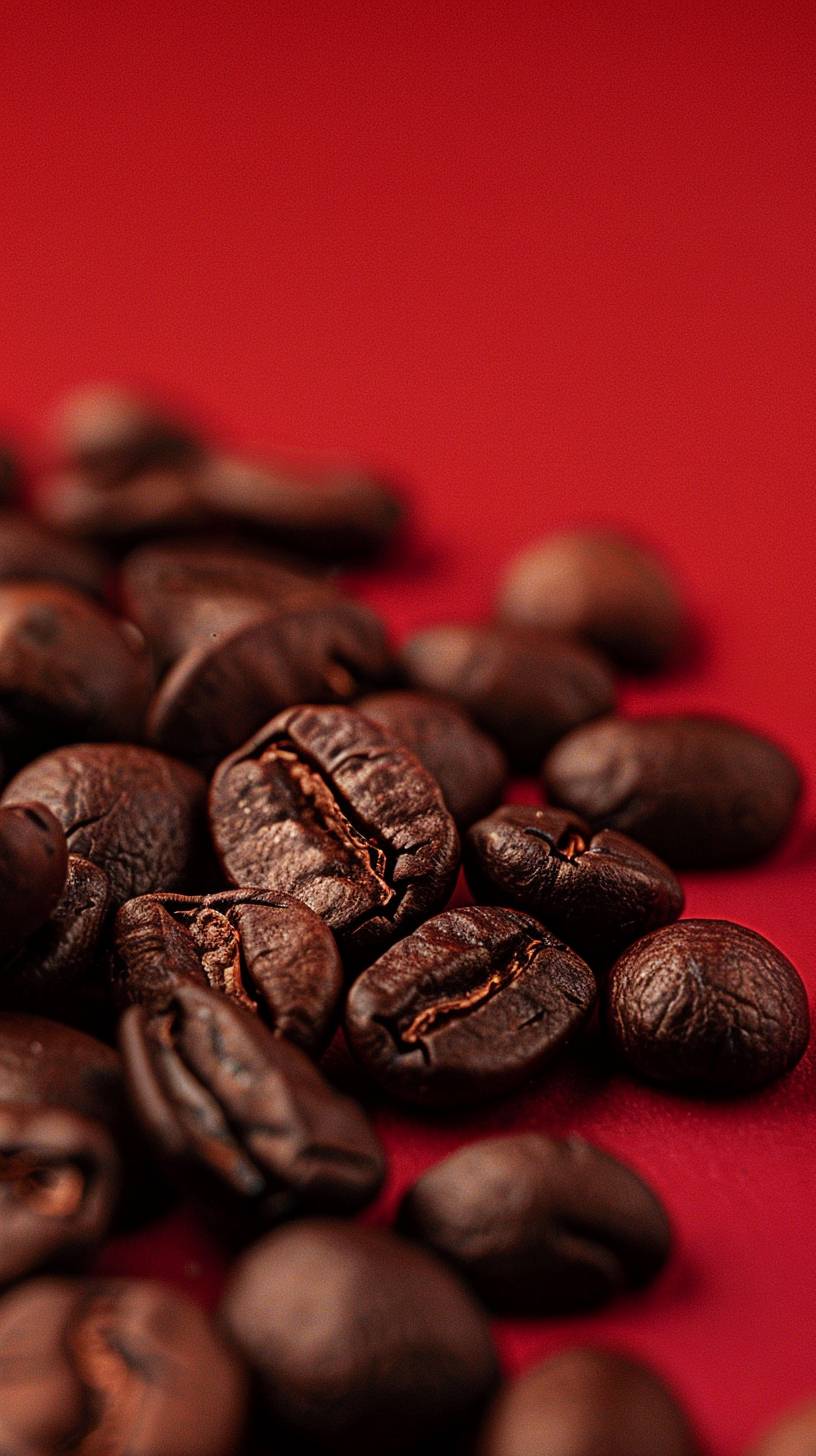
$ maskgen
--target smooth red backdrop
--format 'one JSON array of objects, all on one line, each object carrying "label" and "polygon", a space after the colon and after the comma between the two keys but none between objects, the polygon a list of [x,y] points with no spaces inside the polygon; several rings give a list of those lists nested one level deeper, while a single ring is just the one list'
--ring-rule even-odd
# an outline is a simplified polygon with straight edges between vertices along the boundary
[{"label": "smooth red backdrop", "polygon": [[[675,565],[705,632],[705,655],[694,669],[627,696],[635,706],[686,705],[734,712],[785,739],[812,775],[816,765],[814,702],[814,9],[806,3],[513,3],[479,0],[468,3],[202,3],[5,0],[0,17],[0,181],[1,193],[0,416],[33,441],[44,412],[63,388],[92,378],[143,379],[188,401],[238,443],[348,449],[404,473],[416,508],[417,547],[393,578],[373,572],[363,587],[399,632],[437,618],[486,613],[501,562],[531,537],[572,520],[616,519],[652,537]],[[579,1128],[633,1161],[663,1192],[677,1224],[678,1255],[657,1289],[594,1318],[498,1327],[503,1354],[513,1370],[570,1340],[607,1339],[651,1358],[688,1399],[714,1456],[737,1456],[749,1436],[788,1402],[816,1391],[813,1320],[816,1303],[814,1062],[810,1057],[785,1084],[734,1105],[707,1106],[568,1068],[539,1091],[472,1120],[435,1128],[381,1113],[395,1173],[384,1210],[418,1168],[480,1127]],[[780,943],[816,992],[813,890],[816,840],[807,808],[797,841],[771,864],[742,874],[688,877],[689,912],[740,919]],[[218,1262],[205,1235],[179,1218],[159,1238],[143,1236],[106,1254],[103,1267],[162,1271],[212,1298]]]}]

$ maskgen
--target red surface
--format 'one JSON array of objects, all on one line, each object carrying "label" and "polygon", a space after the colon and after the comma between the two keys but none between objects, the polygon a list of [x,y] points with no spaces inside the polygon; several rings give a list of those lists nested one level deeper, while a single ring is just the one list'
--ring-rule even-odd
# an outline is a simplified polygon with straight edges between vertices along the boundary
[{"label": "red surface", "polygon": [[[680,677],[629,696],[638,705],[684,704],[736,712],[788,741],[812,776],[816,761],[813,682],[814,386],[813,9],[808,3],[554,4],[319,3],[137,4],[6,0],[1,12],[0,181],[4,203],[0,413],[30,433],[61,388],[97,376],[142,378],[191,400],[245,443],[346,448],[399,469],[412,484],[422,547],[394,578],[369,577],[365,590],[399,630],[440,617],[486,612],[501,561],[530,537],[560,523],[605,517],[633,525],[663,545],[707,634],[703,661]],[[778,1089],[729,1106],[709,1106],[567,1069],[536,1095],[495,1108],[484,1125],[580,1129],[632,1160],[662,1191],[677,1223],[678,1255],[657,1289],[592,1319],[500,1327],[502,1349],[512,1369],[572,1339],[609,1339],[651,1358],[688,1399],[714,1456],[736,1456],[750,1435],[788,1402],[816,1391],[814,1358],[816,1143],[812,1057]],[[815,846],[811,812],[796,843],[774,863],[746,874],[688,878],[689,912],[734,917],[769,935],[793,958],[816,993]],[[210,1244],[178,1219],[158,1243],[144,1237],[107,1258],[123,1269],[158,1267],[196,1288],[213,1287]],[[422,1126],[383,1112],[397,1193],[419,1168],[481,1125]]]}]

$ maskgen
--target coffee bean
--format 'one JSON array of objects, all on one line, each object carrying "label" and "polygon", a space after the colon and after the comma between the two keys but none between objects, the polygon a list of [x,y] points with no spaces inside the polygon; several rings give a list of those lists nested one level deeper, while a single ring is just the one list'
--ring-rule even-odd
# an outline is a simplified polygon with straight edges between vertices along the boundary
[{"label": "coffee bean", "polygon": [[[67,860],[67,875],[61,896],[50,914],[19,950],[0,968],[0,1006],[35,1011],[46,1005],[51,1015],[70,1021],[82,1019],[84,994],[83,981],[93,967],[100,944],[111,900],[110,884],[107,875],[92,862],[72,854]],[[101,995],[101,980],[95,995]],[[0,819],[6,811],[0,808]]]},{"label": "coffee bean", "polygon": [[112,551],[127,550],[136,543],[158,536],[199,529],[210,524],[210,518],[192,491],[190,466],[157,466],[122,480],[112,489],[110,480],[82,471],[63,472],[51,478],[47,492],[37,502],[38,515],[46,525],[71,537],[102,544]]},{"label": "coffee bean", "polygon": [[207,985],[262,1016],[275,1031],[311,1054],[323,1050],[335,1026],[342,987],[342,968],[334,938],[322,920],[292,895],[247,888],[201,896],[170,894],[145,896],[126,902],[117,913],[114,929],[114,981],[123,1004],[139,1003],[151,1010],[162,1010],[181,984]]},{"label": "coffee bean", "polygon": [[375,1198],[385,1174],[384,1154],[360,1107],[334,1090],[298,1048],[278,1038],[236,1002],[196,985],[180,985],[160,1013],[135,1005],[122,1018],[119,1041],[134,1115],[187,1194],[196,1193],[208,1213],[224,1216],[246,1232],[261,1229],[286,1218],[310,1212],[354,1212]]},{"label": "coffee bean", "polygon": [[48,753],[23,769],[4,790],[3,803],[35,798],[47,806],[63,826],[71,851],[91,860],[107,872],[115,904],[154,890],[184,888],[193,872],[200,845],[200,817],[205,791],[204,782],[193,769],[153,750],[125,744],[73,744]]},{"label": "coffee bean", "polygon": [[468,884],[476,897],[489,903],[506,903],[531,912],[598,968],[608,966],[624,947],[643,934],[677,918],[685,904],[682,886],[664,863],[638,843],[612,830],[592,831],[584,820],[568,812],[525,805],[508,805],[471,827],[462,844]]},{"label": "coffee bean", "polygon": [[[25,942],[46,920],[62,895],[68,868],[67,844],[61,825],[44,805],[23,802],[0,807],[0,965],[16,953]],[[0,968],[0,1001],[2,997],[3,974]]]},{"label": "coffee bean", "polygon": [[745,1092],[769,1082],[791,1069],[804,1053],[809,1037],[809,1012],[806,991],[794,966],[774,945],[753,931],[723,920],[685,920],[643,938],[627,949],[612,969],[608,990],[608,1028],[614,1046],[630,1068],[642,1077],[688,1090],[727,1094]]},{"label": "coffee bean", "polygon": [[383,681],[391,672],[391,658],[383,625],[367,608],[339,597],[327,602],[318,601],[259,620],[255,620],[195,645],[172,666],[152,702],[148,720],[148,736],[156,746],[211,769],[278,713],[299,703],[347,702],[371,684]]},{"label": "coffee bean", "polygon": [[747,1456],[812,1456],[816,1449],[816,1400],[812,1399],[787,1413],[770,1430],[766,1431],[759,1441],[751,1445]]},{"label": "coffee bean", "polygon": [[502,745],[516,767],[532,767],[553,744],[572,728],[613,709],[615,698],[613,682],[605,664],[591,650],[541,633],[494,626],[451,625],[429,628],[409,638],[402,650],[401,661],[411,684],[429,692],[448,695]]},{"label": "coffee bean", "polygon": [[400,1227],[455,1265],[493,1309],[526,1314],[562,1313],[596,1306],[627,1291],[647,1285],[666,1263],[671,1235],[665,1210],[656,1196],[630,1169],[576,1135],[559,1141],[531,1133],[492,1138],[464,1147],[423,1174],[403,1198],[399,1214]]},{"label": "coffee bean", "polygon": [[579,529],[558,533],[525,549],[509,564],[499,591],[498,610],[504,621],[583,639],[605,653],[622,668],[640,673],[660,670],[678,649],[683,629],[683,615],[678,593],[662,562],[651,551],[627,537],[611,530]]},{"label": "coffee bean", "polygon": [[118,1196],[121,1177],[120,1161],[110,1135],[99,1123],[62,1108],[6,1103],[0,1105],[0,1283],[6,1284],[43,1268],[69,1268],[101,1241],[110,1225]]},{"label": "coffee bean", "polygon": [[342,951],[357,960],[374,954],[443,904],[452,888],[458,865],[458,835],[435,782],[415,758],[381,729],[348,707],[306,707],[283,712],[216,770],[210,790],[210,815],[214,844],[227,877],[235,885],[256,884],[293,894],[317,912],[335,932]]},{"label": "coffee bean", "polygon": [[89,546],[68,539],[21,512],[5,509],[0,511],[0,581],[23,580],[27,582],[52,580],[95,596],[102,596],[107,570],[105,558]]},{"label": "coffee bean", "polygon": [[346,1032],[353,1052],[373,1078],[398,1100],[435,1107],[473,1104],[506,1093],[542,1070],[580,1028],[595,1003],[596,983],[588,966],[533,918],[518,911],[483,907],[469,907],[440,913],[393,947],[358,978],[347,997]]},{"label": "coffee bean", "polygon": [[634,720],[612,718],[578,729],[555,747],[544,764],[543,783],[550,799],[582,815],[595,828],[605,825],[633,836],[677,868],[714,868],[751,861],[771,850],[788,832],[801,791],[800,773],[787,754],[773,742],[725,719],[693,715],[667,715]]},{"label": "coffee bean", "polygon": [[381,1229],[320,1220],[302,1222],[268,1236],[245,1254],[234,1269],[221,1310],[225,1327],[260,1379],[272,1418],[302,1440],[314,1441],[321,1452],[363,1456],[396,1456],[422,1450],[433,1437],[450,1436],[478,1411],[497,1380],[497,1366],[487,1321],[458,1280],[430,1255]]},{"label": "coffee bean", "polygon": [[0,510],[17,504],[20,499],[22,491],[21,469],[15,453],[3,444],[0,444]]},{"label": "coffee bean", "polygon": [[86,472],[102,484],[113,486],[151,468],[176,465],[198,457],[199,447],[191,431],[152,402],[120,389],[95,386],[76,391],[64,400],[52,424],[53,451],[62,465]]},{"label": "coffee bean", "polygon": [[609,1351],[579,1348],[564,1350],[526,1372],[520,1379],[500,1392],[489,1415],[477,1448],[477,1456],[700,1456],[700,1448],[685,1413],[656,1374],[630,1357]]},{"label": "coffee bean", "polygon": [[39,1016],[4,1012],[0,1016],[0,1104],[19,1103],[68,1109],[109,1126],[116,1126],[121,1120],[123,1108],[123,1089],[119,1056],[112,1048],[82,1032]]},{"label": "coffee bean", "polygon": [[245,1419],[247,1393],[244,1373],[203,1312],[184,1297],[159,1283],[133,1279],[79,1280],[40,1278],[5,1295],[0,1304],[0,1447],[14,1456],[152,1456],[235,1456]]},{"label": "coffee bean", "polygon": [[438,697],[405,691],[392,691],[367,696],[357,702],[357,710],[378,723],[412,751],[438,782],[449,810],[460,828],[489,813],[501,800],[508,770],[506,759],[498,744],[477,728],[470,718],[452,703]]}]

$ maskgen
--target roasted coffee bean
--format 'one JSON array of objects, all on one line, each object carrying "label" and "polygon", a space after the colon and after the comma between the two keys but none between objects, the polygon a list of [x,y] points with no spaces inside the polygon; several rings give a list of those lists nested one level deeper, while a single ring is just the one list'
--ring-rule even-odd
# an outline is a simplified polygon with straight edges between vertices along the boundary
[{"label": "roasted coffee bean", "polygon": [[148,719],[148,736],[156,746],[210,769],[254,733],[274,715],[299,703],[347,702],[373,683],[381,682],[391,673],[392,661],[384,628],[376,616],[363,606],[339,597],[327,602],[319,600],[260,620],[255,620],[193,646],[168,672],[153,700]]},{"label": "roasted coffee bean", "polygon": [[343,982],[341,962],[333,936],[321,918],[292,896],[259,889],[247,888],[202,896],[148,895],[126,902],[117,913],[114,929],[113,978],[123,1004],[139,1003],[151,1010],[162,1010],[179,984],[207,985],[262,1016],[273,1030],[311,1054],[321,1051],[329,1040],[336,1021]]},{"label": "roasted coffee bean", "polygon": [[0,1016],[0,1104],[19,1103],[70,1109],[88,1118],[101,1121],[107,1126],[116,1125],[121,1119],[123,1107],[123,1088],[119,1056],[112,1048],[82,1032],[39,1016],[4,1012]]},{"label": "roasted coffee bean", "polygon": [[72,541],[49,529],[30,516],[11,510],[0,510],[0,581],[22,580],[27,581],[52,580],[96,596],[102,595],[107,571],[106,559],[89,546]]},{"label": "roasted coffee bean", "polygon": [[542,633],[495,626],[454,625],[429,628],[410,638],[402,649],[401,660],[409,681],[420,689],[449,696],[504,746],[512,762],[521,768],[535,765],[544,753],[569,730],[612,709],[615,699],[614,684],[605,663],[590,650]]},{"label": "roasted coffee bean", "polygon": [[[95,962],[111,901],[110,883],[104,871],[80,856],[70,855],[67,862],[67,875],[61,896],[49,915],[19,950],[0,967],[0,1006],[35,1011],[46,1005],[52,1015],[71,1020],[81,1013],[76,990]],[[7,811],[0,809],[0,817]]]},{"label": "roasted coffee bean", "polygon": [[158,1283],[134,1279],[75,1280],[40,1277],[5,1295],[0,1302],[0,1446],[10,1456],[181,1456],[236,1456],[245,1419],[247,1394],[244,1373],[203,1312],[183,1296]]},{"label": "roasted coffee bean", "polygon": [[581,1348],[564,1350],[526,1372],[519,1380],[501,1390],[487,1419],[477,1449],[477,1456],[700,1456],[700,1448],[687,1417],[663,1382],[647,1367],[626,1356],[603,1350]]},{"label": "roasted coffee bean", "polygon": [[108,480],[86,472],[63,472],[51,478],[47,492],[37,501],[37,510],[44,524],[71,537],[98,542],[116,552],[157,536],[198,529],[210,524],[210,518],[192,491],[190,468],[185,466],[158,466],[122,480],[113,490]]},{"label": "roasted coffee bean", "polygon": [[816,1400],[811,1400],[787,1413],[757,1442],[751,1445],[748,1456],[813,1456],[816,1451]]},{"label": "roasted coffee bean", "polygon": [[143,638],[133,624],[118,622],[110,613],[71,588],[49,583],[0,583],[0,736],[15,745],[24,745],[28,757],[50,745],[91,738],[136,740],[143,736],[145,715],[151,688],[150,660]]},{"label": "roasted coffee bean", "polygon": [[594,833],[584,821],[568,812],[526,805],[507,805],[472,827],[462,842],[467,880],[475,896],[488,903],[506,903],[531,912],[590,961],[594,968],[606,966],[636,937],[676,919],[685,904],[682,887],[667,866],[644,847],[610,829]]},{"label": "roasted coffee bean", "polygon": [[720,920],[685,920],[644,937],[626,950],[612,969],[608,990],[608,1028],[613,1044],[628,1066],[643,1078],[687,1089],[726,1094],[745,1092],[769,1082],[791,1069],[802,1056],[809,1039],[809,1011],[806,990],[793,964],[764,937],[740,925]]},{"label": "roasted coffee bean", "polygon": [[683,615],[678,593],[664,566],[653,552],[627,537],[611,530],[578,529],[559,533],[522,551],[509,565],[499,590],[498,614],[507,622],[583,639],[604,652],[622,668],[640,672],[654,672],[664,666],[678,648],[683,628]]},{"label": "roasted coffee bean", "polygon": [[67,845],[61,825],[46,807],[38,803],[23,802],[0,807],[0,1003],[2,999],[3,965],[47,919],[59,900],[64,888],[68,869]]},{"label": "roasted coffee bean", "polygon": [[477,728],[470,718],[452,703],[434,696],[406,691],[393,691],[366,696],[356,703],[358,711],[377,722],[413,752],[438,782],[450,812],[461,829],[487,813],[500,802],[508,771],[507,761],[499,745]]},{"label": "roasted coffee bean", "polygon": [[119,1157],[108,1131],[99,1123],[63,1108],[6,1103],[0,1105],[0,1283],[6,1284],[43,1268],[70,1267],[102,1240],[108,1230],[118,1198],[121,1176]]},{"label": "roasted coffee bean", "polygon": [[246,1253],[235,1267],[222,1308],[222,1318],[230,1335],[259,1377],[273,1418],[301,1440],[314,1441],[320,1451],[345,1456],[396,1456],[426,1449],[429,1440],[453,1433],[479,1410],[497,1380],[496,1358],[486,1320],[459,1281],[429,1254],[382,1229],[316,1219],[273,1233]]},{"label": "roasted coffee bean", "polygon": [[15,453],[4,445],[0,443],[0,509],[18,504],[22,491],[22,481],[20,467]]},{"label": "roasted coffee bean", "polygon": [[150,891],[184,888],[192,875],[200,849],[200,820],[205,791],[204,781],[192,768],[148,748],[122,744],[76,744],[60,748],[28,764],[5,789],[3,803],[34,799],[45,804],[62,824],[71,852],[89,859],[107,872],[115,904]]},{"label": "roasted coffee bean", "polygon": [[210,790],[210,816],[214,843],[223,868],[232,885],[256,884],[292,893],[317,912],[335,932],[342,951],[357,960],[373,954],[409,930],[444,903],[453,886],[458,864],[458,837],[437,785],[415,757],[376,725],[349,708],[307,706],[282,713],[216,770]]},{"label": "roasted coffee bean", "polygon": [[788,832],[800,794],[801,782],[797,768],[786,753],[774,743],[726,719],[692,715],[671,715],[632,720],[612,718],[576,730],[555,747],[544,764],[543,779],[547,796],[586,818],[594,828],[605,825],[634,837],[677,868],[714,868],[751,861],[771,850]]},{"label": "roasted coffee bean", "polygon": [[561,1313],[595,1307],[627,1291],[648,1285],[664,1265],[670,1248],[670,1229],[665,1210],[655,1195],[630,1169],[576,1135],[559,1141],[533,1133],[487,1139],[461,1149],[424,1173],[403,1198],[399,1215],[400,1227],[455,1265],[489,1305],[497,1310],[529,1314]]},{"label": "roasted coffee bean", "polygon": [[426,1106],[444,1107],[481,1102],[515,1088],[549,1064],[587,1018],[595,1001],[596,983],[588,966],[533,918],[515,910],[481,907],[443,911],[397,944],[359,976],[348,996],[345,1029],[353,1052],[373,1078],[397,1099]]},{"label": "roasted coffee bean", "polygon": [[138,1121],[187,1194],[196,1193],[207,1212],[234,1221],[242,1233],[255,1232],[288,1217],[311,1212],[354,1212],[375,1198],[385,1174],[384,1154],[371,1126],[356,1103],[334,1091],[300,1049],[276,1037],[243,1007],[212,991],[193,985],[180,985],[161,1013],[134,1005],[123,1015],[120,1042],[130,1100]]},{"label": "roasted coffee bean", "polygon": [[62,465],[85,472],[101,483],[113,486],[150,468],[172,466],[198,458],[199,448],[192,432],[152,402],[117,388],[95,386],[76,391],[64,400],[52,425],[53,452]]}]

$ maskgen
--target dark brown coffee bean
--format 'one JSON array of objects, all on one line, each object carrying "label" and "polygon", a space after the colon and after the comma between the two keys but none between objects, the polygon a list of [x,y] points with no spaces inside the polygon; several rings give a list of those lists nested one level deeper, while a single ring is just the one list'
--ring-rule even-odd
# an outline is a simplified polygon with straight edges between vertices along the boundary
[{"label": "dark brown coffee bean", "polygon": [[300,703],[347,702],[373,683],[381,682],[391,673],[392,661],[384,628],[376,616],[365,607],[338,597],[328,602],[318,601],[251,622],[190,648],[167,673],[152,702],[148,720],[148,735],[155,745],[211,769],[280,711]]},{"label": "dark brown coffee bean", "polygon": [[477,1456],[700,1456],[700,1447],[686,1415],[662,1381],[650,1369],[628,1357],[609,1351],[582,1348],[565,1350],[531,1369],[497,1396],[477,1447]]},{"label": "dark brown coffee bean", "polygon": [[504,746],[512,762],[520,767],[533,766],[554,743],[572,728],[611,710],[615,700],[614,684],[605,664],[588,649],[541,633],[496,626],[453,625],[428,628],[409,639],[402,649],[401,660],[410,682],[420,689],[449,696]]},{"label": "dark brown coffee bean", "polygon": [[151,1010],[163,1010],[180,984],[207,985],[262,1016],[273,1030],[311,1054],[321,1051],[329,1040],[336,1021],[343,982],[341,962],[333,936],[321,918],[291,895],[246,888],[203,896],[151,895],[128,901],[117,913],[114,929],[113,978],[123,1004],[139,1003]]},{"label": "dark brown coffee bean", "polygon": [[481,1102],[511,1090],[544,1068],[580,1028],[595,1003],[596,983],[588,966],[531,917],[516,911],[482,906],[446,911],[428,921],[371,965],[354,984],[347,1000],[346,1031],[352,1050],[371,1076],[397,1099],[426,1106],[444,1107]]},{"label": "dark brown coffee bean", "polygon": [[809,1011],[806,991],[794,966],[773,944],[745,927],[721,920],[685,920],[643,938],[627,949],[612,969],[608,990],[608,1029],[614,1045],[632,1071],[648,1079],[686,1089],[728,1094],[748,1091],[779,1077],[794,1066],[806,1048],[809,1036]]},{"label": "dark brown coffee bean", "polygon": [[585,821],[565,811],[526,805],[507,805],[472,827],[462,843],[468,883],[476,897],[489,903],[507,903],[529,911],[597,967],[607,966],[624,947],[641,935],[677,918],[684,906],[683,888],[666,865],[642,846],[610,829],[594,834]]},{"label": "dark brown coffee bean", "polygon": [[[0,1006],[35,1011],[46,1006],[52,1015],[72,1021],[82,1017],[82,980],[91,970],[98,952],[111,900],[110,882],[104,871],[80,856],[70,855],[67,862],[67,876],[62,894],[50,914],[19,950],[0,968]],[[0,809],[0,817],[7,811]]]},{"label": "dark brown coffee bean", "polygon": [[713,868],[748,862],[770,851],[789,829],[802,788],[799,772],[785,751],[767,739],[725,719],[691,715],[667,715],[634,720],[611,718],[576,730],[555,747],[543,765],[544,790],[553,801],[585,817],[594,828],[605,825],[634,837],[677,868]]},{"label": "dark brown coffee bean", "polygon": [[115,1125],[122,1119],[123,1089],[119,1056],[112,1048],[82,1032],[38,1016],[4,1012],[0,1016],[0,1103],[21,1103],[70,1109],[108,1126]]},{"label": "dark brown coffee bean", "polygon": [[813,1456],[816,1451],[816,1400],[812,1399],[788,1413],[755,1443],[751,1445],[747,1456]]},{"label": "dark brown coffee bean", "polygon": [[360,1107],[331,1087],[300,1049],[278,1038],[237,1003],[200,986],[181,985],[161,1012],[150,1013],[143,1007],[131,1006],[121,1021],[120,1042],[129,1094],[138,1121],[185,1191],[197,1193],[207,1212],[228,1217],[244,1232],[253,1232],[292,1216],[312,1212],[354,1212],[375,1198],[385,1174],[384,1154]]},{"label": "dark brown coffee bean", "polygon": [[394,691],[370,695],[358,700],[357,710],[377,722],[413,752],[438,782],[450,812],[461,829],[486,814],[500,802],[508,772],[507,762],[499,745],[477,728],[470,718],[452,703],[438,697],[405,691]]},{"label": "dark brown coffee bean", "polygon": [[487,1139],[460,1149],[422,1175],[404,1197],[399,1214],[400,1227],[454,1264],[492,1308],[519,1313],[549,1314],[590,1308],[650,1282],[665,1264],[670,1246],[670,1228],[664,1208],[652,1191],[627,1167],[576,1135],[559,1141],[534,1133]]},{"label": "dark brown coffee bean", "polygon": [[428,1254],[381,1229],[322,1220],[302,1222],[271,1235],[247,1252],[235,1267],[222,1308],[222,1318],[230,1335],[259,1377],[273,1418],[302,1440],[317,1442],[318,1450],[340,1456],[395,1456],[426,1449],[426,1442],[453,1432],[479,1410],[497,1380],[496,1358],[486,1320],[459,1281]]},{"label": "dark brown coffee bean", "polygon": [[622,668],[640,672],[658,671],[677,650],[683,631],[683,615],[678,593],[662,563],[652,552],[627,537],[610,530],[579,529],[559,533],[522,551],[509,565],[500,588],[497,610],[506,622],[584,639],[605,653]]},{"label": "dark brown coffee bean", "polygon": [[206,784],[192,768],[147,748],[123,744],[73,744],[48,753],[23,769],[4,790],[3,803],[35,799],[45,804],[62,824],[71,852],[89,859],[107,872],[115,904],[155,890],[186,888],[200,851],[200,819]]},{"label": "dark brown coffee bean", "polygon": [[6,1284],[42,1268],[69,1268],[103,1239],[109,1227],[118,1198],[121,1176],[120,1160],[111,1138],[102,1125],[63,1108],[6,1103],[0,1105],[0,1283]]},{"label": "dark brown coffee bean", "polygon": [[[64,888],[68,869],[68,851],[62,827],[50,811],[40,803],[23,802],[0,807],[0,966],[18,951],[25,942],[47,919],[59,900]],[[0,1002],[2,998],[3,973],[0,969]]]},{"label": "dark brown coffee bean", "polygon": [[0,510],[17,504],[21,497],[22,491],[22,473],[15,453],[3,444],[0,444]]},{"label": "dark brown coffee bean", "polygon": [[278,716],[215,772],[210,791],[210,816],[214,843],[225,873],[233,884],[258,884],[293,894],[317,912],[336,933],[341,950],[359,961],[410,930],[447,900],[458,868],[458,837],[437,785],[414,756],[373,723],[347,707],[308,707],[292,709]]},{"label": "dark brown coffee bean", "polygon": [[50,480],[47,492],[37,501],[38,514],[46,525],[71,537],[98,542],[115,551],[129,548],[136,543],[158,536],[197,529],[210,524],[210,518],[192,491],[190,467],[185,466],[158,466],[122,480],[111,490],[111,481],[86,472],[62,472]]},{"label": "dark brown coffee bean", "polygon": [[52,425],[53,451],[62,465],[86,472],[101,483],[114,486],[145,470],[161,466],[174,466],[198,457],[199,448],[192,432],[152,402],[117,388],[96,386],[76,391],[64,400]]},{"label": "dark brown coffee bean", "polygon": [[3,1296],[0,1306],[0,1447],[11,1456],[154,1456],[236,1456],[245,1419],[247,1394],[245,1377],[235,1357],[212,1328],[205,1314],[184,1297],[159,1283],[133,1279],[85,1281],[41,1277]]},{"label": "dark brown coffee bean", "polygon": [[107,570],[105,558],[89,546],[72,541],[52,530],[31,517],[13,510],[0,510],[0,581],[24,580],[29,581],[53,580],[95,596],[102,596]]}]

